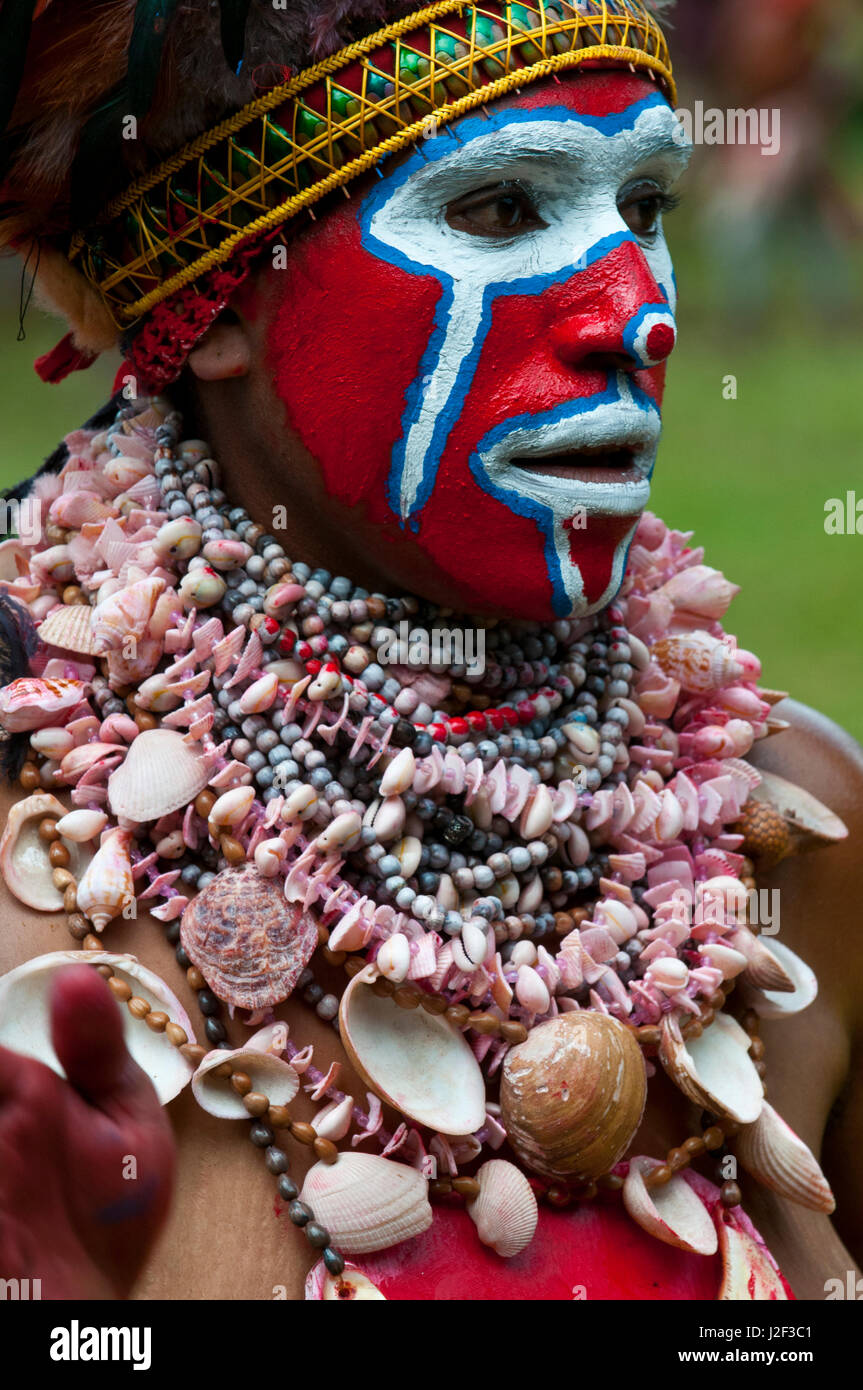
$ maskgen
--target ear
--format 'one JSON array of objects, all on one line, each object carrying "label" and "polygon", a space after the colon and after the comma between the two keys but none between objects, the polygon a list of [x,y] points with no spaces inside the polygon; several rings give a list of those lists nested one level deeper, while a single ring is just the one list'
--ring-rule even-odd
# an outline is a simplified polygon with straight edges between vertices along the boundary
[{"label": "ear", "polygon": [[251,362],[251,347],[245,324],[235,316],[219,320],[210,327],[189,355],[188,365],[195,377],[202,381],[213,381],[226,380],[247,375]]}]

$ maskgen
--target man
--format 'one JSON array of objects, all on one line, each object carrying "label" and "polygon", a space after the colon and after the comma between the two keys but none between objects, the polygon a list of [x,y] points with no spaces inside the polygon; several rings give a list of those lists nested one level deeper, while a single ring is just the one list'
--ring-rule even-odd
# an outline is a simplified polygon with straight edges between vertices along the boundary
[{"label": "man", "polygon": [[[668,99],[646,67],[632,73],[611,54],[605,66],[549,74],[427,132],[332,196],[316,220],[290,229],[227,294],[212,292],[198,319],[179,318],[185,364],[175,396],[219,463],[230,498],[276,531],[290,557],[386,594],[410,592],[455,611],[545,623],[601,611],[617,593],[655,461],[666,359],[674,345],[675,284],[661,222],[687,158]],[[32,1264],[49,1296],[126,1296],[138,1275],[142,1297],[298,1298],[316,1253],[288,1240],[272,1211],[272,1181],[226,1127],[198,1109],[188,1089],[171,1109],[180,1158],[171,1214],[154,1255],[144,1265],[168,1207],[171,1164],[164,1117],[125,1053],[105,987],[82,967],[58,979],[53,996],[53,1038],[67,1081],[6,1049],[2,1055],[0,1268]],[[863,1117],[863,1095],[852,1062],[860,1027],[857,947],[832,939],[853,901],[856,836],[863,831],[863,757],[854,742],[821,717],[786,700],[778,708],[791,727],[752,759],[827,800],[848,826],[849,838],[817,858],[789,860],[759,883],[782,890],[782,940],[800,950],[820,978],[819,999],[794,1023],[764,1024],[772,1103],[816,1153],[824,1143],[825,1167],[838,1198],[838,1233],[826,1215],[801,1210],[743,1180],[747,1209],[797,1297],[823,1298],[826,1280],[851,1270],[861,1217],[853,1156]],[[561,1273],[590,1297],[715,1297],[716,1269],[660,1244],[623,1246],[617,1210],[586,1206],[539,1215],[531,1297],[559,1297]],[[364,1090],[333,1031],[293,996],[278,1010],[297,1039],[314,1044],[316,1066],[342,1063],[339,1087],[361,1101]],[[665,1153],[687,1129],[689,1106],[659,1075],[632,1152]],[[166,980],[176,980],[174,952],[142,915],[110,925],[110,949],[133,952]],[[14,905],[0,939],[3,969],[59,946],[51,923]],[[294,61],[305,32],[252,7],[245,63]],[[427,1278],[421,1297],[513,1296],[508,1268],[466,1262],[462,1284]],[[127,348],[127,374],[162,383],[172,348],[165,328],[160,344],[141,331]],[[151,139],[178,141],[198,132],[200,93],[151,115]],[[62,361],[104,345],[106,324],[89,338],[67,345]],[[190,35],[177,27],[174,73],[194,49]],[[47,275],[58,298],[69,290],[50,252]],[[122,1178],[118,1157],[137,1156],[135,1185]],[[372,7],[355,6],[356,33],[371,29]],[[322,965],[319,980],[336,991],[339,974]],[[224,105],[240,104],[231,75]],[[608,1252],[627,1249],[618,1267]]]}]

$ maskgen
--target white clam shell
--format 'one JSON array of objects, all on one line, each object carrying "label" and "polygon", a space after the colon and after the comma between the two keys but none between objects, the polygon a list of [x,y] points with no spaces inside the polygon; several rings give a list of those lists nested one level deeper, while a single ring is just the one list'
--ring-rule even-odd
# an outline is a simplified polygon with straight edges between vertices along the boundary
[{"label": "white clam shell", "polygon": [[208,1113],[223,1119],[250,1119],[240,1096],[233,1088],[229,1079],[212,1074],[226,1061],[234,1063],[234,1068],[250,1076],[253,1090],[263,1092],[273,1105],[288,1105],[299,1090],[299,1076],[292,1066],[279,1055],[287,1039],[287,1032],[283,1024],[274,1024],[261,1029],[239,1048],[231,1050],[214,1049],[205,1056],[192,1077],[192,1091],[199,1105]]},{"label": "white clam shell", "polygon": [[815,974],[805,962],[786,946],[777,940],[771,939],[768,947],[764,937],[759,937],[759,943],[776,961],[793,986],[791,991],[779,991],[763,988],[751,988],[747,974],[744,992],[746,1003],[764,1018],[783,1018],[797,1013],[808,1007],[817,998],[818,984]]},{"label": "white clam shell", "polygon": [[661,1024],[660,1060],[677,1087],[695,1104],[743,1124],[753,1123],[758,1117],[763,1103],[763,1085],[748,1054],[750,1039],[736,1021],[728,1015],[717,1013],[713,1023],[700,1036],[684,1042],[677,1018],[672,1014],[666,1015]]},{"label": "white clam shell", "polygon": [[683,1176],[675,1175],[665,1184],[650,1188],[646,1185],[645,1176],[651,1169],[661,1166],[658,1160],[637,1155],[630,1160],[629,1171],[624,1183],[622,1195],[627,1212],[638,1225],[662,1242],[693,1253],[709,1256],[714,1254],[718,1247],[717,1232],[709,1212],[697,1194]]},{"label": "white clam shell", "polygon": [[479,1239],[503,1258],[512,1258],[522,1252],[533,1239],[538,1219],[538,1209],[535,1195],[525,1175],[514,1165],[504,1160],[494,1159],[482,1164],[476,1175],[480,1185],[479,1195],[468,1205],[468,1211],[477,1228]]},{"label": "white clam shell", "polygon": [[[0,978],[0,1045],[43,1062],[59,1075],[64,1074],[51,1042],[50,985],[58,971],[71,964],[111,965],[115,976],[129,984],[135,996],[145,999],[153,1008],[163,1011],[185,1030],[191,1043],[195,1039],[191,1021],[180,1002],[161,978],[138,962],[135,957],[96,951],[75,950],[58,952],[35,957]],[[123,1019],[124,1040],[131,1056],[151,1079],[161,1104],[165,1105],[183,1089],[192,1077],[193,1068],[163,1033],[152,1032],[142,1020],[133,1018],[124,1005],[118,1003]]]},{"label": "white clam shell", "polygon": [[334,1164],[315,1163],[307,1174],[300,1196],[313,1210],[316,1220],[328,1230],[336,1247],[346,1254],[367,1253],[387,1248],[424,1232],[432,1224],[432,1211],[428,1198],[426,1181],[417,1169],[375,1155],[355,1152],[341,1154]]},{"label": "white clam shell", "polygon": [[133,824],[144,824],[187,806],[206,786],[210,773],[209,764],[202,754],[186,743],[183,735],[173,730],[160,728],[143,731],[133,741],[122,765],[113,772],[108,781],[108,797],[111,810],[121,819]]},{"label": "white clam shell", "polygon": [[811,1151],[770,1105],[765,1101],[760,1115],[754,1123],[742,1129],[734,1141],[734,1151],[743,1167],[764,1185],[806,1208],[828,1214],[835,1210],[835,1199],[817,1161]]},{"label": "white clam shell", "polygon": [[444,1017],[427,1013],[424,1009],[404,1010],[387,997],[378,997],[371,988],[374,970],[366,968],[355,976],[343,994],[339,1013],[341,1037],[350,1061],[372,1090],[413,1122],[447,1135],[461,1136],[475,1132],[485,1121],[485,1081],[474,1054],[460,1032]]},{"label": "white clam shell", "polygon": [[47,644],[78,654],[90,655],[95,652],[95,640],[92,623],[93,608],[83,604],[75,604],[56,608],[40,625],[38,631],[40,640]]},{"label": "white clam shell", "polygon": [[[37,793],[16,803],[9,812],[0,843],[0,872],[6,885],[18,900],[37,910],[53,912],[63,908],[63,894],[53,884],[48,844],[38,835],[39,822],[44,818],[55,818],[59,821],[66,813],[65,807],[50,793]],[[69,848],[70,858],[69,870],[77,879],[81,878],[93,854],[87,850],[72,844]]]}]

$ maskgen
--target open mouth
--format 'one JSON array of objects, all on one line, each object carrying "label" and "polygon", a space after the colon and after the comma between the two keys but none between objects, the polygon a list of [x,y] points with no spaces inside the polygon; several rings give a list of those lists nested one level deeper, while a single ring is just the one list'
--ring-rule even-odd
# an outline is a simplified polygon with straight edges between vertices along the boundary
[{"label": "open mouth", "polygon": [[613,448],[587,448],[579,450],[562,450],[556,453],[511,458],[512,465],[532,474],[591,484],[608,485],[621,485],[642,482],[645,473],[635,464],[636,450],[633,446]]}]

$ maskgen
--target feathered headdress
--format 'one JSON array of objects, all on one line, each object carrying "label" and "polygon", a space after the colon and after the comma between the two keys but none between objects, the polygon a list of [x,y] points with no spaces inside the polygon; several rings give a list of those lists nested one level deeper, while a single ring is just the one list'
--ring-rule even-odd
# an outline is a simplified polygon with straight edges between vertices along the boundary
[{"label": "feathered headdress", "polygon": [[[156,320],[148,356],[162,355],[162,381],[176,375],[185,355],[247,270],[256,245],[298,211],[417,136],[426,117],[445,120],[524,83],[586,61],[628,62],[649,72],[673,97],[673,78],[657,15],[666,5],[638,0],[480,0],[439,0],[419,10],[414,0],[77,0],[0,0],[0,246],[29,253],[38,242],[37,296],[67,319],[73,333],[40,369],[51,380],[117,342],[120,331]],[[173,314],[168,330],[153,308],[168,304]]]}]

